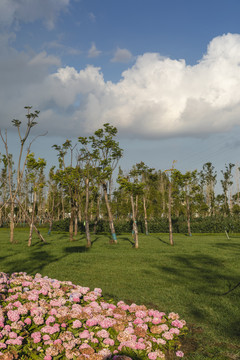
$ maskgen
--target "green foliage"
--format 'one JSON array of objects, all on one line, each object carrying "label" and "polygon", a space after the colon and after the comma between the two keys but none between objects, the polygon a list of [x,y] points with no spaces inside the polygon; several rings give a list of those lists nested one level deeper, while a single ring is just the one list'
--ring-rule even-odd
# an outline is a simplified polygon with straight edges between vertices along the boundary
[{"label": "green foliage", "polygon": [[[232,232],[240,232],[240,222],[238,217],[212,217],[196,218],[192,219],[191,223],[192,233],[222,233],[226,230]],[[161,218],[157,219],[152,219],[148,221],[149,233],[166,233],[169,231],[168,220],[167,218]],[[187,222],[186,218],[182,216],[183,217],[173,218],[172,220],[174,233],[179,233],[183,234],[187,233]],[[127,233],[132,233],[132,220],[116,220],[115,223],[116,234]],[[69,228],[69,218],[53,222],[53,230],[67,232]],[[99,220],[97,226],[97,233],[109,233],[109,224],[107,220]],[[138,227],[139,233],[145,233],[144,223],[144,219],[139,219],[137,223],[138,223]],[[85,232],[84,222],[78,222],[78,228],[80,232]],[[93,232],[94,226],[94,222],[90,222],[90,231]]]}]

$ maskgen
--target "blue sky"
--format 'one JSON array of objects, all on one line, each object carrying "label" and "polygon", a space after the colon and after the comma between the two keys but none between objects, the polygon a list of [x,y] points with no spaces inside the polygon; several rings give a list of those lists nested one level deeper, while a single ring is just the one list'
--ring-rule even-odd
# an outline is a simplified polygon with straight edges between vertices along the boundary
[{"label": "blue sky", "polygon": [[[239,20],[240,0],[120,0],[1,0],[0,5],[0,81],[0,129],[8,128],[10,151],[16,152],[16,136],[9,125],[12,118],[24,119],[24,105],[31,105],[40,111],[39,125],[34,129],[35,133],[48,131],[48,135],[37,139],[32,148],[36,155],[47,159],[50,167],[57,159],[51,144],[62,144],[67,137],[74,141],[78,136],[89,135],[107,121],[118,127],[119,133],[118,139],[124,151],[124,157],[120,164],[127,170],[137,162],[143,161],[149,166],[164,170],[170,166],[173,160],[177,160],[176,167],[183,171],[200,169],[205,162],[211,161],[219,172],[229,162],[238,163],[240,148],[240,66],[240,25]],[[0,153],[4,149],[0,143]]]}]

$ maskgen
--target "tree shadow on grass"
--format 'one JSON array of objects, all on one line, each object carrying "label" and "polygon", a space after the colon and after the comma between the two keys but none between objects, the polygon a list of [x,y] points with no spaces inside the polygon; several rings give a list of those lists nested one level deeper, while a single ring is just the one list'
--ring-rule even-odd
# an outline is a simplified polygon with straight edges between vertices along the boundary
[{"label": "tree shadow on grass", "polygon": [[126,241],[127,241],[133,246],[134,246],[134,242],[132,241],[130,241],[132,240],[127,237],[121,237],[121,240]]},{"label": "tree shadow on grass", "polygon": [[[238,310],[239,288],[235,294],[229,294],[226,296],[220,296],[224,291],[227,283],[235,284],[239,282],[239,274],[236,272],[227,272],[222,259],[215,258],[214,256],[200,253],[196,255],[172,255],[169,261],[169,265],[161,265],[156,263],[152,266],[161,273],[161,276],[168,278],[173,286],[178,286],[180,290],[186,289],[186,296],[183,300],[188,314],[192,316],[198,322],[202,322],[207,323],[207,318],[210,325],[220,335],[224,334],[235,341],[240,335],[240,322],[236,319]],[[222,322],[219,320],[222,315],[224,321]]]},{"label": "tree shadow on grass", "polygon": [[156,239],[169,246],[170,246],[170,243],[164,240],[159,237],[155,236]]},{"label": "tree shadow on grass", "polygon": [[40,272],[41,273],[45,266],[49,265],[49,263],[55,262],[59,260],[62,256],[57,257],[50,254],[46,251],[42,250],[38,250],[30,253],[28,258],[12,260],[5,264],[8,273],[19,272],[25,272],[29,274],[34,274],[38,272]]},{"label": "tree shadow on grass", "polygon": [[78,245],[80,246],[73,246],[65,247],[63,250],[64,252],[69,254],[74,253],[82,253],[90,251],[88,250],[90,249],[85,246]]},{"label": "tree shadow on grass", "polygon": [[[64,233],[58,233],[53,235],[55,236],[53,237],[56,237],[57,234],[58,239],[58,240],[62,240],[68,238],[69,238],[69,234],[67,233],[62,234]],[[48,235],[49,240],[50,239],[52,235]]]},{"label": "tree shadow on grass", "polygon": [[51,245],[49,241],[48,243],[47,241],[45,242],[35,242],[31,244],[31,248],[42,248],[43,246],[45,247]]},{"label": "tree shadow on grass", "polygon": [[225,240],[228,242],[224,243],[224,242],[219,243],[215,243],[211,246],[223,249],[231,249],[231,250],[233,249],[240,250],[240,244],[232,243],[231,244],[229,240]]},{"label": "tree shadow on grass", "polygon": [[94,240],[91,241],[92,245],[100,239],[99,235],[98,237],[97,235]]}]

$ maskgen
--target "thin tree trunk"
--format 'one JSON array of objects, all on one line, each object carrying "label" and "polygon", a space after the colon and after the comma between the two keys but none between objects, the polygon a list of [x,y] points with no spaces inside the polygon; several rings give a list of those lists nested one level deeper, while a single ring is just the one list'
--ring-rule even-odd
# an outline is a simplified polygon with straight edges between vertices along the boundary
[{"label": "thin tree trunk", "polygon": [[145,233],[146,235],[150,234],[148,232],[148,223],[147,216],[146,203],[146,199],[144,195],[143,200],[144,216],[145,229]]},{"label": "thin tree trunk", "polygon": [[133,225],[134,237],[134,247],[137,249],[139,247],[138,238],[138,229],[136,217],[136,215],[134,201],[132,193],[130,197],[131,198],[132,212]]},{"label": "thin tree trunk", "polygon": [[11,205],[10,218],[10,243],[14,243],[14,224],[15,226],[14,221],[14,203],[15,202],[11,201]]},{"label": "thin tree trunk", "polygon": [[69,231],[70,241],[73,241],[73,230],[74,214],[73,207],[71,206],[70,220],[69,227]]},{"label": "thin tree trunk", "polygon": [[165,181],[163,176],[161,173],[161,185],[162,201],[162,209],[164,217],[165,217],[166,202],[165,201]]},{"label": "thin tree trunk", "polygon": [[34,198],[32,208],[31,220],[30,227],[29,235],[28,246],[31,246],[32,240],[33,227],[34,221],[35,212],[36,200],[36,193],[34,190]]},{"label": "thin tree trunk", "polygon": [[94,225],[94,234],[98,233],[97,232],[97,227],[99,219],[100,211],[100,196],[98,193],[97,202],[97,208],[95,220]]},{"label": "thin tree trunk", "polygon": [[[138,216],[138,195],[136,195],[135,204],[135,210],[134,208],[135,214],[135,220]],[[132,228],[134,234],[135,231],[134,226],[134,221],[133,223],[133,230]]]},{"label": "thin tree trunk", "polygon": [[136,199],[135,203],[136,201],[135,214],[136,219],[138,216],[138,198],[139,198],[137,194],[136,197]]},{"label": "thin tree trunk", "polygon": [[106,183],[103,183],[103,188],[105,201],[108,213],[109,220],[109,224],[112,237],[112,239],[111,243],[117,243],[117,239],[115,231],[114,223],[113,222],[113,218],[109,202],[108,197],[107,191],[107,187]]},{"label": "thin tree trunk", "polygon": [[85,180],[85,189],[86,195],[85,212],[85,229],[87,244],[86,246],[89,248],[91,247],[91,242],[89,226],[89,192],[89,180],[87,177]]},{"label": "thin tree trunk", "polygon": [[64,200],[62,188],[61,189],[61,195],[62,209],[62,218],[64,221],[65,217],[65,213]]},{"label": "thin tree trunk", "polygon": [[171,180],[170,178],[169,185],[169,207],[168,212],[169,228],[169,239],[170,243],[173,247],[174,244],[173,239],[173,235],[172,220],[171,215],[172,199],[172,187]]},{"label": "thin tree trunk", "polygon": [[74,223],[74,235],[77,236],[78,230],[78,219],[76,211],[75,210]]},{"label": "thin tree trunk", "polygon": [[[28,246],[31,246],[32,240],[33,227],[33,223],[31,221],[29,233]],[[33,219],[32,220],[33,222]]]},{"label": "thin tree trunk", "polygon": [[48,214],[49,220],[49,226],[48,235],[51,235],[53,221],[55,206],[55,201],[54,194],[53,192],[52,201],[52,208],[50,213],[50,198],[49,201],[49,210]]},{"label": "thin tree trunk", "polygon": [[76,198],[75,196],[75,201],[74,216],[74,236],[77,236],[78,230],[78,224],[77,209],[77,203]]},{"label": "thin tree trunk", "polygon": [[[40,232],[37,228],[33,222],[32,226],[33,224],[33,228],[40,240],[46,243],[45,239],[44,238]],[[19,205],[22,209],[25,214],[27,222],[29,223],[29,227],[31,223],[31,219],[30,218],[23,207],[19,200],[17,200]]]},{"label": "thin tree trunk", "polygon": [[49,226],[48,235],[51,235],[52,228],[53,222],[53,220],[50,214],[49,215],[50,219],[49,217]]},{"label": "thin tree trunk", "polygon": [[188,231],[188,235],[191,236],[191,227],[190,220],[191,222],[190,215],[190,210],[189,197],[187,193],[187,188],[186,191],[186,201],[187,217],[187,221]]}]

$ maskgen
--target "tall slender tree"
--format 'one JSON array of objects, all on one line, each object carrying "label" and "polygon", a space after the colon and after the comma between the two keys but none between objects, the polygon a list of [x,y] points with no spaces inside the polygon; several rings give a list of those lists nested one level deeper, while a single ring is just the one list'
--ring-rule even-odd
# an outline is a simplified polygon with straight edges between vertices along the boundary
[{"label": "tall slender tree", "polygon": [[117,128],[106,122],[101,129],[95,131],[94,135],[89,137],[89,145],[92,150],[91,150],[95,157],[96,165],[98,172],[98,180],[102,187],[107,210],[108,213],[109,223],[113,243],[117,243],[117,238],[115,230],[113,218],[108,191],[108,184],[111,183],[113,173],[121,157],[123,152],[115,138],[117,134]]},{"label": "tall slender tree", "polygon": [[42,174],[44,169],[46,165],[46,161],[40,157],[37,161],[34,157],[34,153],[30,153],[27,157],[26,167],[27,171],[27,178],[30,183],[32,191],[32,196],[31,203],[32,201],[31,216],[30,228],[29,235],[28,246],[31,246],[32,240],[32,236],[34,223],[36,206],[37,202],[37,193],[39,189],[43,189],[46,184],[43,180]]},{"label": "tall slender tree", "polygon": [[31,130],[37,123],[36,119],[38,118],[40,112],[36,110],[33,112],[31,112],[32,106],[26,106],[25,108],[27,112],[26,116],[27,122],[25,130],[22,135],[21,126],[22,122],[16,119],[12,120],[13,126],[17,129],[20,145],[19,153],[18,158],[17,169],[16,184],[14,188],[12,181],[13,170],[12,168],[11,159],[9,151],[8,144],[7,130],[6,129],[4,135],[0,129],[0,136],[4,145],[5,149],[5,153],[7,161],[8,175],[9,196],[10,210],[10,242],[13,243],[14,241],[14,214],[14,209],[16,202],[20,203],[19,202],[18,196],[26,164],[27,158],[30,152],[31,146],[33,142],[38,136],[34,138],[27,147],[26,155],[23,157],[23,151],[25,147],[26,142],[29,137]]},{"label": "tall slender tree", "polygon": [[129,175],[125,176],[119,176],[117,180],[120,185],[120,188],[125,190],[126,193],[129,194],[131,203],[132,211],[133,231],[134,243],[134,247],[137,248],[139,247],[138,232],[137,217],[137,213],[136,209],[137,207],[137,202],[138,196],[143,194],[144,183],[139,183],[136,174],[136,167],[132,167],[134,168],[129,172]]},{"label": "tall slender tree", "polygon": [[225,171],[221,170],[222,176],[223,174],[223,178],[221,181],[224,197],[224,209],[223,209],[225,216],[230,212],[228,201],[228,192],[230,188],[233,183],[232,179],[233,175],[232,174],[232,170],[235,165],[236,164],[229,163],[227,166],[225,163]]},{"label": "tall slender tree", "polygon": [[214,215],[215,207],[215,186],[217,182],[217,174],[211,162],[208,162],[203,165],[203,169],[200,172],[201,185],[203,186],[203,189],[206,195],[206,203],[208,207],[210,216]]}]

